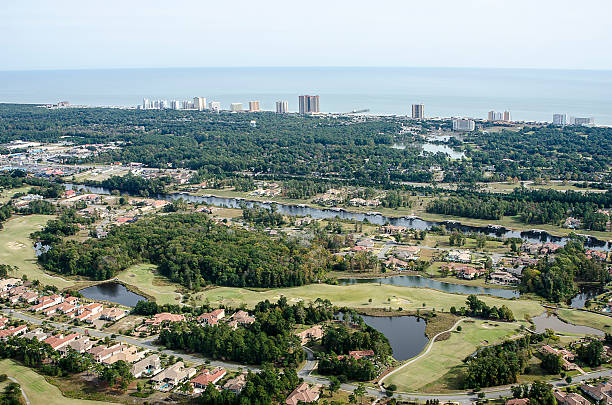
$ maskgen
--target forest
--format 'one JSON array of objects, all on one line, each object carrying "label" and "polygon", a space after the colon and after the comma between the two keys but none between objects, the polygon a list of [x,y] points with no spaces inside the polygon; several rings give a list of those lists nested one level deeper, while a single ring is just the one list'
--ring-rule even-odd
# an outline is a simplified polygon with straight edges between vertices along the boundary
[{"label": "forest", "polygon": [[520,221],[526,224],[551,224],[559,226],[570,216],[581,220],[583,228],[598,231],[605,231],[609,216],[597,211],[612,208],[612,189],[602,193],[589,192],[583,193],[570,190],[565,192],[550,190],[529,190],[517,187],[513,192],[505,195],[462,191],[448,198],[438,198],[430,202],[426,208],[427,212],[471,218],[494,220],[498,220],[506,216],[517,216]]},{"label": "forest", "polygon": [[550,301],[557,302],[563,302],[572,298],[578,291],[577,282],[589,282],[604,285],[611,280],[610,274],[602,264],[592,259],[587,258],[583,247],[578,241],[571,241],[556,251],[554,259],[550,260],[546,257],[540,260],[536,266],[529,267],[524,270],[519,288],[521,292],[531,292],[543,297]]},{"label": "forest", "polygon": [[[533,127],[495,132],[476,132],[452,141],[454,147],[462,150],[469,159],[451,160],[444,154],[423,153],[415,143],[424,141],[420,135],[400,134],[403,125],[416,123],[395,117],[370,117],[357,119],[350,117],[280,115],[266,112],[237,114],[164,110],[156,111],[94,108],[46,109],[33,106],[3,104],[0,109],[3,119],[0,123],[0,143],[18,139],[55,143],[59,138],[79,144],[112,143],[120,147],[89,158],[68,163],[140,162],[150,167],[179,167],[198,170],[201,178],[226,178],[248,171],[263,178],[279,180],[301,179],[315,182],[350,179],[352,185],[387,188],[398,182],[432,182],[431,166],[441,167],[445,174],[444,182],[504,181],[508,178],[531,180],[543,178],[595,181],[609,180],[612,160],[612,129],[595,127]],[[296,198],[311,195],[315,188],[312,184],[301,187],[290,187],[289,197]],[[484,176],[484,167],[495,166],[494,176]],[[405,149],[391,148],[396,140],[408,145]],[[248,125],[252,119],[258,120],[255,128]],[[437,124],[446,127],[448,120]]]},{"label": "forest", "polygon": [[[191,289],[197,289],[208,284],[245,287],[282,287],[297,286],[323,279],[331,264],[331,255],[328,250],[315,244],[305,248],[296,241],[283,238],[273,239],[263,233],[215,223],[203,213],[174,214],[160,216],[146,216],[134,223],[113,228],[104,239],[91,238],[83,242],[68,240],[55,241],[47,252],[39,256],[38,260],[45,269],[68,275],[82,275],[98,280],[109,279],[132,264],[148,262],[158,265],[159,272],[171,280]],[[41,232],[49,234],[47,227]]]}]

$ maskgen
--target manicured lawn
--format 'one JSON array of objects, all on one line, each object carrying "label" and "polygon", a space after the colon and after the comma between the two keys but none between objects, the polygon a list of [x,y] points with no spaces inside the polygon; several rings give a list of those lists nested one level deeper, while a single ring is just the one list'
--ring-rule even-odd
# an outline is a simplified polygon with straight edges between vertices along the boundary
[{"label": "manicured lawn", "polygon": [[584,325],[599,329],[605,332],[612,333],[612,317],[604,315],[585,311],[581,311],[565,309],[561,309],[557,311],[560,318],[567,322],[578,325]]},{"label": "manicured lawn", "polygon": [[104,402],[66,398],[57,387],[47,382],[44,377],[29,368],[22,366],[10,359],[0,360],[0,372],[16,379],[19,383],[25,392],[32,405],[37,405],[41,404],[48,405],[63,405],[104,404],[109,402]]},{"label": "manicured lawn", "polygon": [[[336,286],[324,284],[260,291],[253,291],[239,288],[223,287],[216,288],[199,293],[195,296],[201,303],[208,299],[211,304],[224,304],[236,307],[244,303],[251,307],[257,302],[267,299],[275,301],[282,295],[286,296],[292,303],[300,300],[313,301],[317,298],[328,299],[336,305],[360,308],[377,308],[390,307],[394,309],[401,307],[406,310],[427,309],[434,308],[439,311],[443,310],[448,312],[451,306],[460,307],[465,305],[466,295],[451,294],[429,289],[404,287],[384,284],[365,283],[346,286]],[[495,297],[483,296],[479,298],[488,304],[497,306],[506,305],[513,311],[517,320],[523,320],[526,315],[535,316],[545,311],[539,303],[525,300],[507,300]]]},{"label": "manicured lawn", "polygon": [[155,274],[156,266],[151,264],[138,264],[131,267],[117,275],[117,278],[127,284],[133,285],[145,293],[155,297],[157,304],[178,304],[180,301],[180,293],[177,292],[178,285],[169,281],[166,277]]},{"label": "manicured lawn", "polygon": [[464,365],[463,360],[481,346],[498,343],[509,337],[518,333],[519,327],[518,323],[509,323],[478,321],[469,324],[464,321],[460,324],[462,328],[462,332],[454,332],[448,340],[434,342],[432,349],[427,355],[394,374],[385,380],[385,385],[396,384],[399,391],[414,392],[418,391],[429,392],[441,392],[460,389],[457,378],[460,374],[460,370]]},{"label": "manicured lawn", "polygon": [[20,277],[24,274],[31,280],[38,279],[43,284],[47,284],[54,285],[60,288],[64,288],[72,285],[73,283],[58,276],[49,274],[44,272],[37,262],[33,247],[33,243],[29,236],[33,232],[41,229],[47,221],[54,217],[46,215],[30,215],[28,216],[15,216],[4,223],[4,227],[0,232],[0,263],[16,266],[20,269],[10,274],[11,276]]}]

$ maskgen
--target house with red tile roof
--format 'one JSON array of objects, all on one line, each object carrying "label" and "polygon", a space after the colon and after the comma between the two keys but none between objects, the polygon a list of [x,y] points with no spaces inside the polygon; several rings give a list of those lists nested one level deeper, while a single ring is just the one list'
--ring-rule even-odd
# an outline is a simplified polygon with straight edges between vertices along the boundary
[{"label": "house with red tile roof", "polygon": [[505,403],[505,405],[525,405],[529,404],[529,398],[512,398],[514,399],[507,400]]},{"label": "house with red tile roof", "polygon": [[58,350],[62,348],[78,338],[80,334],[74,333],[65,336],[61,334],[49,337],[44,340],[44,342],[50,345],[54,350]]},{"label": "house with red tile roof", "polygon": [[7,329],[0,330],[0,340],[6,340],[8,337],[13,336],[17,336],[27,331],[27,326],[25,325],[21,325],[16,327],[11,327]]},{"label": "house with red tile roof", "polygon": [[205,389],[210,383],[214,384],[218,382],[222,378],[227,374],[226,370],[221,368],[216,368],[212,370],[205,369],[199,374],[195,377],[190,380],[190,382],[195,389]]},{"label": "house with red tile roof", "polygon": [[204,313],[200,315],[197,319],[199,323],[205,323],[212,326],[212,325],[216,325],[220,319],[222,319],[225,315],[225,310],[223,309],[217,309],[208,313]]},{"label": "house with red tile roof", "polygon": [[157,326],[165,322],[171,322],[169,323],[185,321],[184,315],[180,314],[175,314],[164,312],[166,313],[160,313],[156,314],[151,318],[146,320],[145,323],[152,326]]},{"label": "house with red tile roof", "polygon": [[315,402],[319,399],[320,393],[320,386],[316,385],[312,387],[304,382],[297,387],[288,397],[285,402],[288,405],[296,405],[299,403],[310,403]]}]

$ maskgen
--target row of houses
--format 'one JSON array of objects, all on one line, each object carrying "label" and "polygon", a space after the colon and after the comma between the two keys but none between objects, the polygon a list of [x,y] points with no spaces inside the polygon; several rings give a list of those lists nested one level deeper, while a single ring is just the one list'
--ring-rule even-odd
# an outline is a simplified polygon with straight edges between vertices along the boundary
[{"label": "row of houses", "polygon": [[[582,384],[579,387],[584,396],[576,392],[568,392],[559,390],[555,390],[553,394],[559,405],[591,405],[591,402],[598,404],[612,404],[612,385],[608,382],[601,382],[594,385]],[[506,405],[528,405],[530,402],[529,398],[517,398],[506,401]],[[586,397],[590,398],[590,402]]]}]

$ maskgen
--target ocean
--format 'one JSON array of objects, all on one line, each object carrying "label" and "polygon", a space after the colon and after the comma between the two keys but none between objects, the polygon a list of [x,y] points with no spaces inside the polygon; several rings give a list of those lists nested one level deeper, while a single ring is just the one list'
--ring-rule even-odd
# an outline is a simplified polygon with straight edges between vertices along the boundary
[{"label": "ocean", "polygon": [[299,94],[319,94],[321,112],[349,112],[353,110],[369,109],[371,114],[409,114],[413,103],[424,103],[426,117],[460,117],[486,118],[489,110],[503,111],[509,109],[514,120],[537,121],[552,121],[552,113],[565,113],[569,116],[594,117],[596,124],[612,125],[612,71],[508,69],[444,68],[391,68],[351,67],[301,68],[272,67],[268,68],[188,68],[28,71],[0,71],[0,102],[19,103],[52,103],[63,100],[79,105],[104,106],[135,106],[142,103],[142,98],[187,100],[195,96],[206,97],[208,101],[220,101],[223,108],[229,108],[229,103],[242,102],[246,108],[249,100],[259,100],[262,110],[274,110],[276,100],[288,100],[290,111],[297,111]]}]

